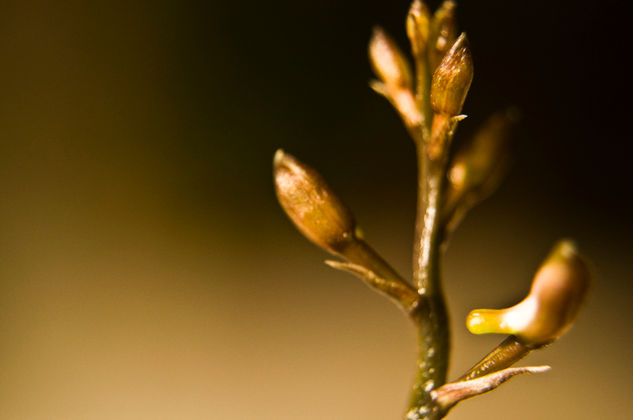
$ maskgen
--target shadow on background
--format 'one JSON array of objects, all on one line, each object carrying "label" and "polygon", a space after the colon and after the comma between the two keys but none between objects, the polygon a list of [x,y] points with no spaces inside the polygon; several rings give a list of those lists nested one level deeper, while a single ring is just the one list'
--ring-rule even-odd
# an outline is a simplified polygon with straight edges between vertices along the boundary
[{"label": "shadow on background", "polygon": [[[381,24],[404,46],[405,1],[239,2],[42,2],[25,0],[6,4],[0,17],[1,74],[0,139],[0,419],[397,419],[404,407],[415,361],[414,331],[395,307],[355,280],[322,265],[325,255],[298,235],[274,200],[270,169],[273,151],[280,146],[320,169],[356,212],[369,240],[403,273],[409,273],[415,197],[413,146],[388,103],[370,91],[366,45],[372,25]],[[528,364],[552,363],[551,373],[516,380],[492,394],[460,405],[450,418],[589,419],[599,410],[605,418],[624,418],[632,408],[627,379],[631,377],[631,203],[623,200],[630,188],[628,132],[621,129],[627,107],[622,87],[630,71],[617,63],[626,28],[620,2],[507,2],[492,0],[459,4],[459,18],[473,45],[476,74],[458,138],[466,138],[492,112],[511,104],[521,108],[524,118],[516,135],[514,168],[496,195],[471,213],[453,239],[444,265],[455,343],[450,376],[456,377],[502,339],[467,335],[463,322],[469,309],[513,304],[526,292],[531,276],[551,245],[561,236],[573,236],[595,265],[596,279],[587,305],[576,326],[559,343],[528,358]]]}]

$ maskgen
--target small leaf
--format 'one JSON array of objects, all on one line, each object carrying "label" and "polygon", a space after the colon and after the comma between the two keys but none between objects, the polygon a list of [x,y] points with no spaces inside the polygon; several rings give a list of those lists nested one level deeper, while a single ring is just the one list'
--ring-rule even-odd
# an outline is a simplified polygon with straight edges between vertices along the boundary
[{"label": "small leaf", "polygon": [[528,373],[541,373],[550,370],[550,366],[533,366],[531,367],[524,367],[510,368],[506,369],[470,380],[451,383],[446,384],[435,390],[431,391],[431,395],[440,408],[443,413],[445,413],[458,403],[466,399],[494,390],[502,384],[512,378],[518,375]]}]

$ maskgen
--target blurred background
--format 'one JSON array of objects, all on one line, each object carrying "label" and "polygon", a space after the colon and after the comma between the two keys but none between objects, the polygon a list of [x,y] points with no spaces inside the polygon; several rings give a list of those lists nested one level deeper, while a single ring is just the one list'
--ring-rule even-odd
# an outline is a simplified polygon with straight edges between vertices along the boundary
[{"label": "blurred background", "polygon": [[[371,244],[409,278],[415,199],[414,148],[390,104],[367,88],[371,75],[366,49],[372,25],[380,24],[407,50],[404,23],[409,1],[92,1],[3,1],[0,22],[0,419],[377,419],[400,419],[407,399],[416,358],[414,329],[394,305],[356,280],[321,264],[327,256],[300,236],[281,211],[272,193],[271,160],[279,146],[319,169],[354,210]],[[524,115],[514,139],[514,166],[497,194],[471,212],[453,238],[444,267],[454,343],[450,376],[455,379],[503,338],[470,336],[463,323],[469,309],[515,304],[527,291],[533,273],[558,237],[573,237],[594,265],[596,278],[587,304],[574,328],[553,346],[530,356],[523,364],[552,364],[551,373],[517,379],[491,394],[458,405],[450,419],[550,419],[629,418],[632,337],[631,270],[630,130],[624,129],[631,109],[626,90],[630,72],[623,57],[629,22],[622,1],[513,2],[486,0],[458,3],[459,26],[469,34],[475,62],[475,76],[456,141],[467,139],[490,113],[514,104]]]}]

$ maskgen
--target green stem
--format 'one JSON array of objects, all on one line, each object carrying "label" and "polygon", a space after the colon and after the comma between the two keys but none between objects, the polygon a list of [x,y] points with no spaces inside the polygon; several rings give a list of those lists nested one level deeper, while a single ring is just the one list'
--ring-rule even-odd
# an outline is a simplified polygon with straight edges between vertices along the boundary
[{"label": "green stem", "polygon": [[417,218],[416,222],[414,249],[414,280],[421,298],[418,307],[411,316],[418,329],[419,341],[418,373],[414,384],[406,420],[441,419],[441,414],[431,397],[431,391],[443,385],[446,381],[450,346],[449,339],[450,335],[447,311],[441,286],[440,265],[441,261],[440,246],[441,242],[440,209],[444,187],[446,160],[444,156],[437,160],[429,159],[424,143],[418,143],[418,162],[419,168]]},{"label": "green stem", "polygon": [[423,117],[423,121],[421,130],[423,138],[428,138],[429,136],[430,123],[433,115],[428,98],[430,97],[431,75],[429,71],[429,66],[424,56],[415,56],[416,80],[416,87],[415,96],[417,105]]},{"label": "green stem", "polygon": [[443,385],[446,381],[448,365],[449,340],[448,319],[445,305],[442,300],[421,296],[420,303],[412,315],[413,320],[418,328],[418,360],[417,373],[409,403],[409,411],[406,416],[407,420],[437,419],[441,418],[430,393],[435,389]]},{"label": "green stem", "polygon": [[439,249],[438,244],[440,213],[439,205],[442,185],[442,176],[437,174],[438,171],[431,167],[431,162],[427,159],[421,158],[420,166],[419,194],[415,233],[414,252],[414,281],[418,288],[418,292],[422,295],[434,295],[440,293],[439,262]]},{"label": "green stem", "polygon": [[520,342],[514,335],[508,337],[493,350],[474,366],[463,376],[458,381],[465,381],[473,379],[498,371],[502,370],[511,366],[529,354],[534,348],[529,347]]},{"label": "green stem", "polygon": [[388,263],[368,244],[362,238],[355,238],[351,240],[342,253],[342,257],[351,262],[362,266],[372,271],[378,276],[388,280],[402,284],[411,289],[412,288],[403,277],[399,275],[393,267]]},{"label": "green stem", "polygon": [[[341,253],[341,256],[351,263],[361,267],[370,273],[370,284],[398,301],[406,312],[410,313],[413,307],[417,307],[418,295],[414,287],[405,280],[368,244],[363,239],[355,236],[345,247]],[[349,271],[349,267],[346,268],[344,264],[328,263],[333,267]],[[356,274],[362,274],[357,270],[352,270]],[[368,279],[367,275],[362,276],[366,280]]]}]

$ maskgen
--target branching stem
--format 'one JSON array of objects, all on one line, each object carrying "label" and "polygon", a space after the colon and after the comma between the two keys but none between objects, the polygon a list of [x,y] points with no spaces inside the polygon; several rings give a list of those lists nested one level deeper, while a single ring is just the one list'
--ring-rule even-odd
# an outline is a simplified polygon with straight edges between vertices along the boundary
[{"label": "branching stem", "polygon": [[441,282],[441,264],[448,237],[468,209],[491,192],[497,185],[507,161],[504,145],[508,126],[513,119],[509,113],[491,118],[468,147],[454,154],[449,164],[449,151],[457,124],[466,117],[461,113],[473,76],[473,61],[465,32],[457,37],[454,0],[445,0],[432,17],[423,0],[413,0],[407,19],[407,31],[415,64],[414,76],[406,58],[392,39],[380,28],[375,28],[369,44],[370,61],[378,79],[371,82],[371,88],[389,100],[400,116],[416,147],[418,168],[417,203],[413,250],[413,283],[406,281],[363,239],[351,210],[346,207],[318,172],[280,150],[274,155],[275,190],[283,208],[300,231],[311,241],[345,261],[325,261],[331,267],[356,275],[369,286],[394,300],[412,319],[418,332],[418,361],[416,375],[405,420],[440,420],[458,402],[492,390],[518,374],[544,372],[548,366],[515,368],[510,367],[533,350],[550,343],[564,333],[576,316],[589,285],[590,271],[571,241],[560,241],[536,275],[529,295],[516,306],[500,310],[483,309],[470,312],[466,323],[471,332],[513,334],[456,381],[447,384],[450,337],[448,314]]}]

